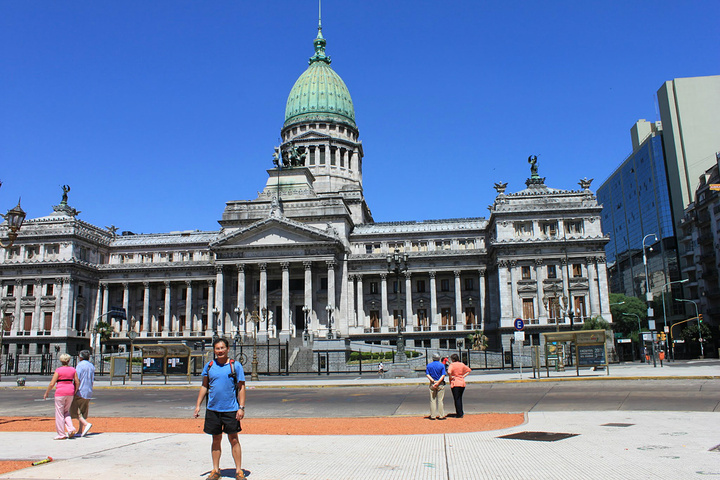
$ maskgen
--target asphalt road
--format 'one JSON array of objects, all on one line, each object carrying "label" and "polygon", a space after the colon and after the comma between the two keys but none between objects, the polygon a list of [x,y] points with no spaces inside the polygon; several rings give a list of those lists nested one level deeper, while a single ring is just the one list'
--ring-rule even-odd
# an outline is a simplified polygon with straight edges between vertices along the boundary
[{"label": "asphalt road", "polygon": [[[720,380],[697,379],[669,380],[611,380],[470,384],[464,393],[465,413],[510,412],[609,411],[677,411],[720,412]],[[247,414],[256,418],[275,417],[333,417],[423,415],[428,413],[428,391],[426,385],[402,386],[366,386],[311,388],[250,388],[247,395]],[[192,416],[198,389],[181,388],[145,387],[141,388],[97,388],[91,406],[91,417],[146,417],[179,418]],[[31,388],[24,389],[9,388],[0,390],[0,416],[51,416],[55,413],[52,398],[42,401],[43,389]],[[450,414],[454,411],[450,389],[446,387],[445,407]]]}]

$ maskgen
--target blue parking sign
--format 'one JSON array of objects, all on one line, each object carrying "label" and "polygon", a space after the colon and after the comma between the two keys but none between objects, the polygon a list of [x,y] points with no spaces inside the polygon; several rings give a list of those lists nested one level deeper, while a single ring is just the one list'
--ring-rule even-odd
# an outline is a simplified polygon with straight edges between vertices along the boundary
[{"label": "blue parking sign", "polygon": [[516,320],[515,318],[514,325],[515,329],[519,331],[522,331],[524,327],[524,322],[521,318],[517,318]]}]

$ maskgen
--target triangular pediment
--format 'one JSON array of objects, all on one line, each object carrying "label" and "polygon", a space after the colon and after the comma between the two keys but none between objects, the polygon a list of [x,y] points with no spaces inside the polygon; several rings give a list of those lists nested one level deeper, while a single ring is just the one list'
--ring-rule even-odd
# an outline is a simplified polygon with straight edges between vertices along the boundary
[{"label": "triangular pediment", "polygon": [[341,244],[340,239],[335,235],[304,224],[281,217],[270,217],[221,237],[211,244],[211,248],[227,248],[280,247],[290,247],[298,245],[319,244]]},{"label": "triangular pediment", "polygon": [[332,137],[327,134],[318,132],[314,130],[310,130],[297,136],[293,138],[293,142],[301,140],[310,139],[319,139],[317,138],[331,139]]}]

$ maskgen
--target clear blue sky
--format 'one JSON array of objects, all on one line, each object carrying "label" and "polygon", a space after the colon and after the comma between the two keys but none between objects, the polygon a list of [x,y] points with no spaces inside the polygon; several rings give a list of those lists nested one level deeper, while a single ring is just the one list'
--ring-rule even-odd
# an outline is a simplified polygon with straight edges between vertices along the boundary
[{"label": "clear blue sky", "polygon": [[[324,0],[323,31],[334,70],[345,80],[352,96],[365,153],[364,174],[365,195],[376,221],[386,221],[485,216],[495,196],[494,182],[509,182],[508,191],[520,191],[529,175],[528,155],[538,155],[540,172],[550,187],[576,189],[579,178],[594,178],[593,191],[631,151],[629,130],[637,119],[658,120],[655,93],[665,80],[720,74],[720,1],[472,1],[366,0],[358,1]],[[20,195],[29,218],[47,215],[60,200],[62,183],[71,185],[70,202],[89,223],[145,233],[192,229],[216,230],[226,201],[254,199],[265,184],[283,121],[287,95],[312,54],[317,22],[316,0],[117,1],[86,0],[60,1],[3,0],[0,4],[0,181],[0,210],[12,208]]]}]

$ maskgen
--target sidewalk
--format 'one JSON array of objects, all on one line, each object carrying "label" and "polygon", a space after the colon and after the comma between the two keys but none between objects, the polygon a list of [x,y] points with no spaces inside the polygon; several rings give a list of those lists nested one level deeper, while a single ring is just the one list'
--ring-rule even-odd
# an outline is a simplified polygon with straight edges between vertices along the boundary
[{"label": "sidewalk", "polygon": [[[611,364],[608,371],[589,368],[581,368],[578,376],[575,367],[568,367],[563,371],[558,372],[551,369],[548,375],[544,369],[534,379],[532,369],[514,370],[474,370],[466,379],[468,383],[531,381],[547,381],[620,379],[624,380],[658,378],[720,378],[720,359],[705,359],[703,360],[688,360],[659,363],[654,368],[653,364],[638,363]],[[255,388],[300,387],[322,387],[341,386],[423,384],[428,381],[420,372],[418,378],[392,378],[392,364],[388,364],[389,371],[380,379],[376,373],[366,373],[361,376],[313,374],[278,376],[261,376],[259,381],[255,382],[250,381],[250,375],[246,373],[247,385]],[[189,385],[183,377],[171,377],[166,385],[162,377],[146,377],[142,386],[137,373],[132,381],[126,379],[124,386],[121,378],[116,378],[112,383],[112,388],[165,387],[198,388],[200,384],[200,377],[193,377]],[[47,387],[50,376],[25,376],[25,387]],[[16,376],[2,377],[0,388],[16,387]],[[109,376],[96,377],[95,388],[111,387]]]},{"label": "sidewalk", "polygon": [[[720,414],[704,412],[662,412],[630,411],[574,412],[532,412],[526,415],[526,423],[512,428],[486,432],[412,435],[319,435],[241,435],[245,471],[249,480],[290,479],[446,479],[450,480],[481,479],[720,479]],[[54,462],[1,475],[0,479],[95,479],[101,474],[104,480],[126,479],[204,479],[210,472],[209,438],[203,434],[102,433],[58,443],[46,432],[0,433],[0,460],[21,459],[38,460],[52,455]],[[720,378],[720,363],[717,359],[667,363],[663,367],[641,364],[610,365],[610,372],[585,369],[578,378],[574,370],[550,373],[551,381],[591,381],[599,379],[628,380],[642,378]],[[271,377],[248,383],[256,388],[307,386],[324,387],[416,383],[426,379],[337,378],[322,376],[307,376],[302,379],[290,377]],[[469,382],[538,382],[530,372],[501,372],[474,372]],[[575,436],[553,441],[499,438],[505,435],[523,432],[567,433]],[[234,476],[228,444],[224,441],[221,465],[226,479]],[[47,380],[34,381],[30,376],[27,385],[46,387]],[[98,387],[108,389],[108,380],[100,380]],[[15,385],[5,378],[0,385],[9,387]]]}]

